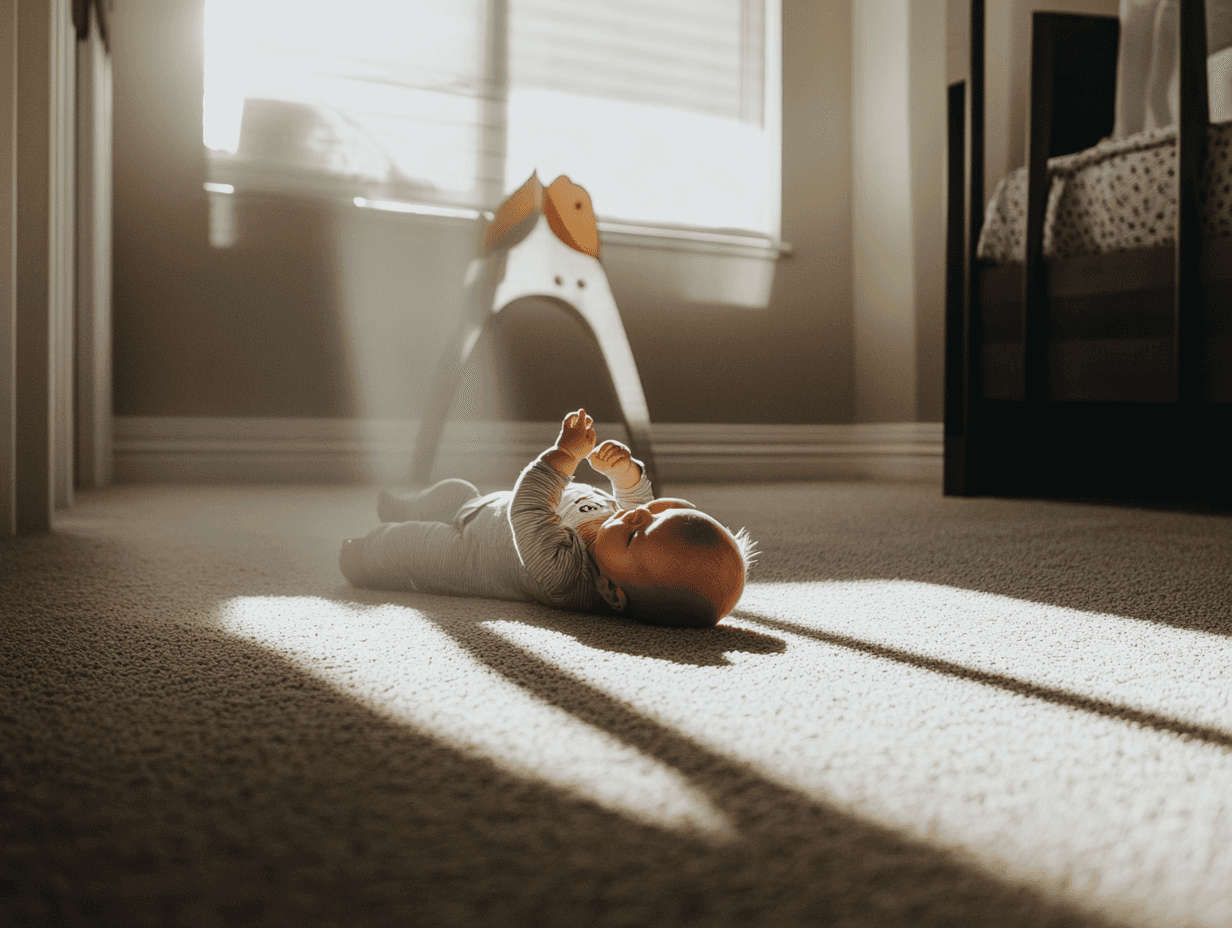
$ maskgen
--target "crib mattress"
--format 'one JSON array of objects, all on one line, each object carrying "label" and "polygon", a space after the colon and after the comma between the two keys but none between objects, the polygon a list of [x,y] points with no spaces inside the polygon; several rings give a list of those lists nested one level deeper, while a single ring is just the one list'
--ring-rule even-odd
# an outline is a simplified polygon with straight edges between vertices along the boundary
[{"label": "crib mattress", "polygon": [[[1073,257],[1172,245],[1175,240],[1176,200],[1176,127],[1149,130],[1121,139],[1107,139],[1085,151],[1049,159],[1050,185],[1044,224],[1043,253],[1050,257]],[[977,248],[977,257],[992,264],[1024,261],[1027,193],[1027,171],[1022,167],[1001,179],[988,205]],[[1210,126],[1204,173],[1202,215],[1205,236],[1232,236],[1232,122]]]}]

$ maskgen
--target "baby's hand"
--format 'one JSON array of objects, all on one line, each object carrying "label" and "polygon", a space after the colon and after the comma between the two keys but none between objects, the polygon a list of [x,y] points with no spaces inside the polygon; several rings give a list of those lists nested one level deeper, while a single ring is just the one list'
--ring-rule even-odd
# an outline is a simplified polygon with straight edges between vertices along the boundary
[{"label": "baby's hand", "polygon": [[592,417],[587,414],[583,408],[565,416],[560,433],[554,446],[549,452],[546,461],[560,472],[572,475],[578,464],[589,455],[594,448],[596,439]]},{"label": "baby's hand", "polygon": [[616,488],[623,490],[633,489],[640,480],[643,470],[641,463],[632,458],[630,449],[620,442],[609,440],[601,444],[589,455],[588,460],[593,468],[606,476]]}]

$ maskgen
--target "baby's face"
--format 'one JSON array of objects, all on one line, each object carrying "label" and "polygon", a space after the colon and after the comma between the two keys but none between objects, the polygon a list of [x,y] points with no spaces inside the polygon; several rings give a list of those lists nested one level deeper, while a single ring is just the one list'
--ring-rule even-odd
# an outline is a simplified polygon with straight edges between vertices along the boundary
[{"label": "baby's face", "polygon": [[677,529],[681,517],[700,517],[713,521],[709,516],[698,512],[692,504],[682,499],[662,498],[631,510],[619,510],[600,526],[594,542],[589,547],[601,572],[619,586],[646,589],[666,588],[677,585],[686,565],[697,555],[696,549],[684,542]]}]

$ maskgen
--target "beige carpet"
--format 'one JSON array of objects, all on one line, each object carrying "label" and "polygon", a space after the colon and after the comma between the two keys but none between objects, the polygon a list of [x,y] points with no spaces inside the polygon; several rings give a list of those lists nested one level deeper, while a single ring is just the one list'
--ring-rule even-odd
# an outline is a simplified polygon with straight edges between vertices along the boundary
[{"label": "beige carpet", "polygon": [[375,926],[1232,925],[1232,518],[1220,515],[1068,503],[943,499],[933,487],[795,483],[776,487],[669,487],[762,541],[763,557],[737,613],[716,631],[661,630],[516,604],[351,590],[335,570],[338,540],[371,528],[374,491],[361,488],[120,488],[84,498],[48,536],[0,542],[0,925]]}]

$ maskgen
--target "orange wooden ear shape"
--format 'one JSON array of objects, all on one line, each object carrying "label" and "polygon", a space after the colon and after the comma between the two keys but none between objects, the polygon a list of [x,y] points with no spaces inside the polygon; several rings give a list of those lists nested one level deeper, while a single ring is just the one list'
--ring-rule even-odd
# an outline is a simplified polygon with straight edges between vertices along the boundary
[{"label": "orange wooden ear shape", "polygon": [[531,177],[501,205],[486,231],[484,242],[485,255],[514,243],[529,232],[528,221],[541,212],[545,215],[552,231],[561,241],[570,247],[597,259],[599,255],[599,239],[596,220],[589,195],[584,188],[572,183],[566,175],[559,176],[546,190],[534,172]]},{"label": "orange wooden ear shape", "polygon": [[487,229],[484,241],[484,251],[485,255],[501,247],[515,230],[526,220],[542,211],[544,198],[544,189],[536,173],[532,173],[531,177],[501,205]]},{"label": "orange wooden ear shape", "polygon": [[543,201],[543,210],[553,231],[562,242],[579,251],[597,259],[599,255],[599,240],[597,223],[589,195],[584,188],[571,182],[567,176],[561,175],[546,189]]}]

